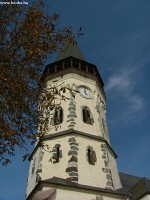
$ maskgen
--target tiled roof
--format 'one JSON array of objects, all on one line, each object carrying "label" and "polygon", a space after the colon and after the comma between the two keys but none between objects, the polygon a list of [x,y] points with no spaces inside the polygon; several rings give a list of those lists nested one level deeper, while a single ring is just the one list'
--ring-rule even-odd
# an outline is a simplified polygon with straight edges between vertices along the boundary
[{"label": "tiled roof", "polygon": [[134,185],[142,178],[140,177],[139,177],[127,174],[123,173],[119,173],[122,185],[124,187],[128,190],[130,190],[133,186]]},{"label": "tiled roof", "polygon": [[141,197],[147,194],[150,194],[150,180],[146,179],[147,178],[143,178],[139,180],[130,190],[130,191],[133,195],[133,200],[139,199]]},{"label": "tiled roof", "polygon": [[134,200],[138,200],[139,199],[143,196],[147,194],[150,194],[150,180],[146,178],[143,178],[135,176],[122,173],[120,173],[120,177],[123,187],[129,191],[127,192],[129,192],[133,195],[132,199]]}]

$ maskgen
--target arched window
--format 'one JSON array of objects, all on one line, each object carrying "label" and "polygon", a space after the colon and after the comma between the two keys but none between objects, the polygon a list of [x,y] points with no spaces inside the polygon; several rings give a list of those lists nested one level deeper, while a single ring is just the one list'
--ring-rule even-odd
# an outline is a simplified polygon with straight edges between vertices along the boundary
[{"label": "arched window", "polygon": [[87,152],[87,157],[89,164],[94,165],[95,165],[96,160],[97,162],[96,154],[92,147],[88,147]]},{"label": "arched window", "polygon": [[94,120],[93,119],[90,111],[88,107],[84,106],[82,110],[83,116],[83,122],[89,124],[93,124]]},{"label": "arched window", "polygon": [[57,125],[62,123],[63,119],[63,110],[61,106],[56,106],[54,114],[54,125]]}]

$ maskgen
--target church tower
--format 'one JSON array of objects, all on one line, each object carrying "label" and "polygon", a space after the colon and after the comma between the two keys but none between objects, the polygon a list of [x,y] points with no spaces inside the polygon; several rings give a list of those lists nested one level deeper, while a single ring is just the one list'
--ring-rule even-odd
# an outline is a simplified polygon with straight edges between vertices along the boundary
[{"label": "church tower", "polygon": [[50,85],[56,80],[58,84],[67,85],[77,91],[75,98],[68,92],[69,98],[66,102],[62,101],[61,105],[56,107],[53,111],[53,115],[50,124],[53,127],[60,124],[61,128],[56,129],[54,128],[44,136],[44,140],[45,144],[49,145],[51,151],[47,152],[37,143],[31,155],[27,189],[27,195],[26,200],[91,200],[114,199],[119,199],[128,198],[128,194],[123,189],[120,180],[116,162],[117,157],[110,144],[109,136],[106,119],[106,99],[104,89],[104,85],[96,66],[86,61],[77,45],[70,45],[66,52],[58,55],[56,62],[47,65],[43,75],[45,81]]}]

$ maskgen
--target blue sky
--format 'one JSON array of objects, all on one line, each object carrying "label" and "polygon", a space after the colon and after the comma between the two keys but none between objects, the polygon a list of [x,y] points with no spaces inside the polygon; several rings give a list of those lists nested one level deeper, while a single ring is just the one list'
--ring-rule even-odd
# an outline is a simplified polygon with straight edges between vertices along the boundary
[{"label": "blue sky", "polygon": [[[79,46],[87,61],[96,65],[100,72],[102,78],[104,82],[107,99],[107,119],[109,132],[111,140],[111,144],[118,156],[117,160],[119,171],[143,177],[150,177],[149,169],[150,163],[150,139],[149,135],[150,125],[150,105],[149,107],[150,97],[149,81],[150,73],[150,1],[148,0],[73,0],[45,0],[48,4],[52,12],[56,12],[60,14],[60,19],[59,26],[71,25],[75,34],[82,25],[84,34],[78,41]],[[25,194],[29,163],[21,161],[22,152],[19,150],[12,162],[8,167],[0,167],[0,200],[9,200],[11,199],[20,200],[24,199]]]}]

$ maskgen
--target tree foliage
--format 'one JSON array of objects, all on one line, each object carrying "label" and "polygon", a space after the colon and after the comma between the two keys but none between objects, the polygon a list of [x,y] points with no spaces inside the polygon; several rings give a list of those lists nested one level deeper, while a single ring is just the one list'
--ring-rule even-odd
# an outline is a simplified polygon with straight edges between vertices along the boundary
[{"label": "tree foliage", "polygon": [[41,111],[45,108],[43,108],[38,111],[38,99],[42,102],[47,100],[49,109],[49,113],[55,107],[55,98],[65,99],[64,92],[65,88],[58,89],[56,82],[49,90],[44,92],[45,84],[40,79],[44,64],[47,58],[53,53],[58,50],[64,50],[63,47],[67,41],[74,43],[75,39],[70,33],[70,28],[68,27],[58,28],[59,14],[48,14],[45,9],[43,1],[39,0],[27,7],[22,5],[1,5],[0,10],[0,29],[1,27],[0,36],[0,162],[4,165],[10,162],[10,156],[15,155],[15,147],[17,146],[21,148],[26,146],[26,141],[31,140],[32,145],[34,143],[36,137],[43,137],[43,132],[37,132],[37,126],[45,123],[46,128],[47,121],[43,118],[43,114]]}]

